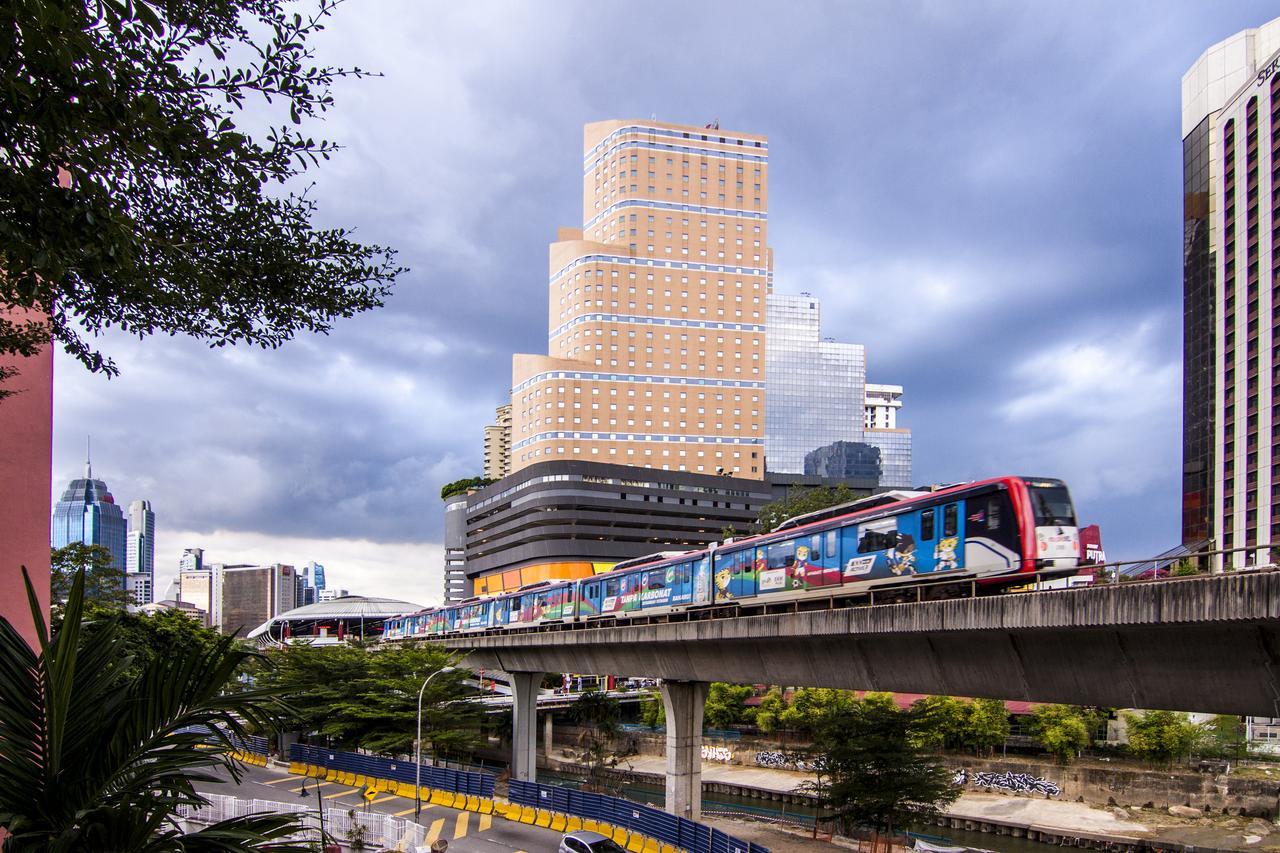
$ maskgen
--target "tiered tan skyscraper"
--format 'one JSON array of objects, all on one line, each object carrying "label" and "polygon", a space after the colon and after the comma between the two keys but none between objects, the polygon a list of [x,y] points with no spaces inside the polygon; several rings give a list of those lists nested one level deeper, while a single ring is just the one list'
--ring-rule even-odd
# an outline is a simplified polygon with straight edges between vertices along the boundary
[{"label": "tiered tan skyscraper", "polygon": [[549,251],[549,355],[513,355],[511,470],[554,459],[575,459],[758,478],[764,473],[765,300],[772,287],[772,255],[767,243],[767,140],[761,136],[650,121],[615,120],[588,124],[584,130],[583,227],[562,229]]}]

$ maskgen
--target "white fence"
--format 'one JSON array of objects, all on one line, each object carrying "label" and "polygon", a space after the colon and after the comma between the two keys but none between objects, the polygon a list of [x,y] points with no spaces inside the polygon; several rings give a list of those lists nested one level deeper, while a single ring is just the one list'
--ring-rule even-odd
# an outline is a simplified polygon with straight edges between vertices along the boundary
[{"label": "white fence", "polygon": [[[390,849],[412,853],[430,850],[426,843],[427,829],[411,821],[376,812],[368,812],[358,809],[353,811],[340,807],[326,807],[324,811],[324,831],[338,843],[348,847],[355,825],[365,828],[364,842],[365,848]],[[199,808],[184,807],[179,811],[183,818],[194,823],[209,824],[235,817],[264,813],[283,814],[301,814],[307,830],[303,833],[293,836],[292,840],[318,840],[320,836],[320,818],[316,807],[295,803],[285,803],[262,800],[245,800],[225,795],[201,794],[209,801],[209,805]]]}]

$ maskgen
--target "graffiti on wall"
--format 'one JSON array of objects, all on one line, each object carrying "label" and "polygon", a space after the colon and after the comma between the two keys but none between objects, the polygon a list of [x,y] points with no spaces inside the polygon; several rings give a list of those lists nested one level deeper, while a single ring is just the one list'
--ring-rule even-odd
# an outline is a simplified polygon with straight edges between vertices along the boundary
[{"label": "graffiti on wall", "polygon": [[976,787],[1010,792],[1043,794],[1048,797],[1057,796],[1061,793],[1060,787],[1051,781],[1023,773],[1001,772],[978,772],[970,773],[962,768],[953,778],[955,784],[963,786],[971,781]]},{"label": "graffiti on wall", "polygon": [[732,761],[733,755],[731,748],[720,746],[716,746],[704,744],[701,748],[701,755],[703,760],[713,761],[728,762]]},{"label": "graffiti on wall", "polygon": [[755,753],[755,763],[759,766],[780,769],[809,771],[822,769],[822,757],[814,757],[777,751],[763,750]]}]

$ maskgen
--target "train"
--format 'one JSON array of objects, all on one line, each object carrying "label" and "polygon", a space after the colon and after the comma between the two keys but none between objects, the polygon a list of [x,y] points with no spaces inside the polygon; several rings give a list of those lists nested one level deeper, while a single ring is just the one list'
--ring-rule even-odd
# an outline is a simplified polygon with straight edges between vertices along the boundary
[{"label": "train", "polygon": [[1069,491],[1061,480],[1045,478],[1006,476],[923,491],[884,493],[788,520],[770,533],[721,542],[693,551],[659,553],[623,561],[606,573],[568,581],[544,581],[515,590],[387,619],[382,639],[389,641],[577,623],[601,624],[727,608],[743,613],[764,612],[776,604],[799,605],[822,598],[835,603],[875,594],[877,600],[938,598],[976,590],[992,592],[1027,583],[1030,576],[1047,577],[1075,574],[1080,561],[1077,521]]}]

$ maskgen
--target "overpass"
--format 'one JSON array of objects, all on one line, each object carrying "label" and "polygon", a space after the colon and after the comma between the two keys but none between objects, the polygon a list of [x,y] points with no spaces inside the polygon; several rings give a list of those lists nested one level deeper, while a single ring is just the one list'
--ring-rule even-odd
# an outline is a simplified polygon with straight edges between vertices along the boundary
[{"label": "overpass", "polygon": [[1280,571],[1264,570],[932,601],[835,607],[833,601],[819,600],[786,605],[783,611],[741,616],[729,608],[636,619],[621,625],[605,621],[443,639],[445,647],[464,653],[464,665],[509,672],[515,697],[513,777],[534,778],[537,687],[544,672],[571,672],[659,678],[667,717],[667,809],[678,815],[696,818],[699,810],[702,706],[710,682],[763,683],[1266,716],[1280,716]]}]

